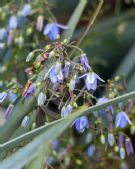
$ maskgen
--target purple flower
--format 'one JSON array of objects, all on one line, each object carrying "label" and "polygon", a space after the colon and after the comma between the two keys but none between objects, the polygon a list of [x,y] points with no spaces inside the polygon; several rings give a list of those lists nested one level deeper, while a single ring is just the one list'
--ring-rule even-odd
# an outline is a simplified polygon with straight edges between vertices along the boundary
[{"label": "purple flower", "polygon": [[6,110],[4,114],[6,119],[8,119],[10,116],[14,106],[13,104],[9,104],[9,105]]},{"label": "purple flower", "polygon": [[85,128],[88,128],[89,126],[88,118],[85,116],[81,116],[83,117],[79,117],[79,118],[75,120],[74,125],[75,123],[75,129],[80,133],[84,132]]},{"label": "purple flower", "polygon": [[90,69],[90,65],[89,65],[87,57],[85,53],[81,55],[80,59],[81,63],[84,67],[85,71],[88,71]]},{"label": "purple flower", "polygon": [[24,96],[24,97],[29,98],[31,98],[32,97],[34,92],[35,92],[36,88],[36,85],[35,84],[31,84],[26,93]]},{"label": "purple flower", "polygon": [[97,80],[99,80],[103,82],[105,81],[101,79],[97,74],[93,72],[91,72],[87,73],[87,74],[85,82],[87,90],[93,89],[91,90],[96,90],[97,86]]},{"label": "purple flower", "polygon": [[1,28],[0,31],[0,40],[3,40],[6,34],[6,29],[5,28]]},{"label": "purple flower", "polygon": [[56,63],[56,66],[52,66],[50,71],[49,74],[50,79],[52,83],[57,83],[58,81],[62,81],[64,77],[63,78],[63,73],[61,67],[58,68]]},{"label": "purple flower", "polygon": [[125,140],[125,146],[127,154],[128,155],[135,153],[134,152],[131,140],[129,138]]},{"label": "purple flower", "polygon": [[69,74],[70,64],[70,62],[66,62],[64,68],[64,78],[67,78]]},{"label": "purple flower", "polygon": [[125,128],[127,124],[130,124],[131,126],[132,123],[129,119],[126,113],[125,112],[121,112],[117,114],[115,120],[115,125],[116,127]]},{"label": "purple flower", "polygon": [[9,28],[12,29],[16,29],[18,25],[18,20],[16,16],[11,16],[9,20]]},{"label": "purple flower", "polygon": [[38,97],[37,102],[38,106],[41,106],[45,103],[46,99],[46,95],[45,94],[41,92]]},{"label": "purple flower", "polygon": [[7,40],[7,44],[10,45],[12,44],[13,40],[13,32],[10,30],[8,33]]},{"label": "purple flower", "polygon": [[2,92],[1,94],[0,92],[0,103],[2,103],[7,97],[7,93],[6,92]]},{"label": "purple flower", "polygon": [[93,145],[90,145],[87,149],[87,154],[90,158],[91,157],[94,155],[95,151],[95,145],[91,144]]},{"label": "purple flower", "polygon": [[49,35],[48,36],[51,41],[53,40],[56,40],[57,38],[60,34],[60,28],[63,29],[67,29],[67,26],[61,25],[57,23],[49,23],[51,24],[47,24],[44,28],[43,34],[45,35]]},{"label": "purple flower", "polygon": [[30,4],[26,4],[22,10],[20,14],[21,16],[25,17],[30,15],[34,12],[33,11]]},{"label": "purple flower", "polygon": [[61,110],[61,117],[66,117],[71,114],[71,113],[73,110],[73,108],[71,104],[66,105],[68,106],[63,106]]}]

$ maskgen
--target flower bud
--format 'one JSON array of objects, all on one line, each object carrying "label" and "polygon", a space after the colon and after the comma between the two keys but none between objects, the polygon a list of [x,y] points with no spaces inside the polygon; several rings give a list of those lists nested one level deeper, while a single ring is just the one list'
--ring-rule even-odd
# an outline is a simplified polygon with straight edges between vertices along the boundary
[{"label": "flower bud", "polygon": [[32,26],[31,28],[30,26],[26,31],[26,33],[28,36],[32,34],[33,30]]},{"label": "flower bud", "polygon": [[51,45],[46,45],[45,48],[46,51],[50,49],[51,47]]},{"label": "flower bud", "polygon": [[125,151],[124,147],[121,147],[120,150],[120,158],[123,159],[125,158]]},{"label": "flower bud", "polygon": [[73,102],[72,104],[74,108],[77,108],[78,106],[76,102]]},{"label": "flower bud", "polygon": [[117,146],[116,147],[115,145],[114,150],[116,153],[119,151],[119,147]]},{"label": "flower bud", "polygon": [[102,133],[100,137],[100,142],[103,144],[105,144],[105,137]]},{"label": "flower bud", "polygon": [[112,133],[109,133],[108,136],[108,142],[110,146],[113,146],[115,142],[115,141],[114,137]]},{"label": "flower bud", "polygon": [[41,63],[37,61],[35,62],[34,63],[34,67],[35,69],[39,69],[41,65]]},{"label": "flower bud", "polygon": [[26,58],[26,62],[30,62],[33,58],[34,56],[34,52],[30,52],[27,56]]},{"label": "flower bud", "polygon": [[135,125],[132,125],[130,128],[130,134],[133,135],[135,134]]},{"label": "flower bud", "polygon": [[25,128],[28,124],[29,122],[29,118],[30,120],[29,116],[25,116],[22,121],[21,126]]},{"label": "flower bud", "polygon": [[37,102],[38,106],[41,106],[45,103],[46,99],[46,95],[45,94],[41,92],[38,97]]}]

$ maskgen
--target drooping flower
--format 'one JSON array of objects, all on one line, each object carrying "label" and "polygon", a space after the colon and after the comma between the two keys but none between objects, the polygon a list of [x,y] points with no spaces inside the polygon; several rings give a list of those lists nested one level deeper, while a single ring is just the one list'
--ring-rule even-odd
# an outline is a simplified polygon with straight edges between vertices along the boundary
[{"label": "drooping flower", "polygon": [[30,117],[29,116],[25,116],[22,121],[21,126],[25,128],[28,124],[30,119]]},{"label": "drooping flower", "polygon": [[7,92],[1,92],[0,95],[0,103],[2,103],[7,97]]},{"label": "drooping flower", "polygon": [[50,71],[49,74],[50,79],[52,83],[56,83],[63,80],[64,76],[63,77],[63,72],[61,66],[61,64],[59,68],[57,63],[56,62],[56,66],[52,66]]},{"label": "drooping flower", "polygon": [[26,93],[24,96],[26,98],[31,98],[33,95],[36,89],[36,85],[35,84],[31,84]]},{"label": "drooping flower", "polygon": [[70,104],[66,105],[68,106],[63,106],[61,110],[61,117],[66,117],[71,114],[71,113],[73,110],[73,106]]},{"label": "drooping flower", "polygon": [[38,16],[36,24],[36,28],[39,32],[42,31],[44,20],[43,16],[41,15],[39,16]]},{"label": "drooping flower", "polygon": [[87,57],[85,53],[81,55],[80,59],[81,63],[84,67],[85,71],[88,71],[90,69],[90,65],[89,65]]},{"label": "drooping flower", "polygon": [[16,16],[11,16],[9,20],[9,29],[16,29],[18,25],[18,20]]},{"label": "drooping flower", "polygon": [[88,157],[92,157],[94,155],[96,147],[95,149],[95,145],[92,144],[88,146],[87,150],[86,154],[87,152]]},{"label": "drooping flower", "polygon": [[[109,101],[109,99],[105,97],[100,97],[102,98],[99,98],[96,104],[97,105],[99,105],[105,103]],[[114,111],[113,106],[108,106],[106,109],[106,110],[111,112],[113,115]],[[101,109],[100,112],[103,114],[105,111],[105,109]]]},{"label": "drooping flower", "polygon": [[127,154],[128,155],[135,153],[134,152],[132,143],[130,139],[128,137],[125,141],[125,146]]},{"label": "drooping flower", "polygon": [[91,89],[95,91],[97,87],[97,80],[104,82],[104,80],[100,78],[97,74],[93,72],[91,72],[87,73],[87,74],[85,82],[87,90],[90,90]]},{"label": "drooping flower", "polygon": [[125,112],[121,111],[123,112],[118,113],[116,116],[115,121],[115,125],[116,127],[125,128],[127,124],[133,125],[132,124],[132,123]]},{"label": "drooping flower", "polygon": [[6,119],[8,119],[10,116],[12,112],[14,105],[13,104],[9,104],[9,105],[6,110],[4,114]]},{"label": "drooping flower", "polygon": [[85,129],[89,127],[89,122],[87,116],[82,116],[78,118],[77,118],[74,123],[75,125],[75,129],[78,130],[76,131],[80,133],[84,132]]},{"label": "drooping flower", "polygon": [[52,40],[56,40],[59,35],[60,37],[60,28],[63,29],[67,29],[67,26],[62,25],[57,23],[50,23],[46,25],[45,25],[43,33],[44,35],[48,35],[49,38],[52,42]]},{"label": "drooping flower", "polygon": [[3,40],[6,34],[6,29],[4,28],[0,28],[0,40]]},{"label": "drooping flower", "polygon": [[45,103],[46,99],[46,95],[45,94],[41,92],[38,97],[37,102],[38,106],[41,106]]},{"label": "drooping flower", "polygon": [[26,4],[23,8],[21,12],[20,13],[21,16],[25,17],[31,15],[33,12],[32,8],[30,4]]}]

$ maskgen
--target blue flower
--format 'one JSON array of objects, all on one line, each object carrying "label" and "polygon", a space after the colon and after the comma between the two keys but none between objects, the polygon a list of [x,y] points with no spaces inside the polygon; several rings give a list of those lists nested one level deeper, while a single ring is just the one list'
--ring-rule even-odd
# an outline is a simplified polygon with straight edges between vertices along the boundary
[{"label": "blue flower", "polygon": [[99,80],[103,82],[104,82],[104,80],[100,78],[97,74],[93,72],[91,72],[87,73],[87,74],[85,82],[87,90],[93,89],[91,90],[96,90],[97,86],[97,80]]},{"label": "blue flower", "polygon": [[24,97],[29,98],[31,98],[33,95],[36,89],[36,85],[35,84],[31,84],[26,93]]},{"label": "blue flower", "polygon": [[115,120],[115,125],[116,127],[125,128],[127,124],[133,125],[132,124],[132,123],[129,119],[126,113],[125,112],[121,112],[117,114]]},{"label": "blue flower", "polygon": [[90,65],[89,65],[87,57],[85,53],[81,55],[80,59],[81,63],[84,67],[85,71],[88,71],[90,69]]},{"label": "blue flower", "polygon": [[58,68],[58,64],[56,62],[56,66],[52,66],[49,73],[49,76],[52,83],[56,83],[63,80],[64,79],[63,72],[61,68],[61,66],[60,64]]},{"label": "blue flower", "polygon": [[88,147],[86,152],[89,157],[92,157],[94,155],[95,151],[95,145],[91,144],[93,145],[89,145],[89,147]]},{"label": "blue flower", "polygon": [[7,97],[7,93],[6,92],[2,92],[1,94],[0,92],[0,103],[2,103]]},{"label": "blue flower", "polygon": [[85,116],[81,116],[83,117],[79,117],[79,118],[75,120],[74,125],[75,123],[75,129],[80,133],[84,132],[85,128],[88,128],[89,126],[89,122],[87,117]]},{"label": "blue flower", "polygon": [[[96,104],[97,105],[99,105],[105,103],[109,101],[109,99],[104,97],[100,97],[102,98],[99,98]],[[114,112],[113,106],[108,106],[107,109],[109,111],[113,114]],[[105,110],[103,109],[101,109],[100,112],[102,114],[104,114]]]},{"label": "blue flower", "polygon": [[18,20],[16,16],[11,16],[9,20],[9,28],[12,29],[16,29],[18,25]]},{"label": "blue flower", "polygon": [[0,31],[0,40],[3,40],[6,34],[6,29],[5,28],[1,28]]},{"label": "blue flower", "polygon": [[12,90],[9,90],[8,95],[8,99],[9,97],[10,102],[14,103],[17,97],[16,93],[15,95]]},{"label": "blue flower", "polygon": [[61,117],[66,117],[71,114],[71,113],[73,110],[73,106],[70,104],[66,105],[68,106],[63,106],[61,110]]},{"label": "blue flower", "polygon": [[60,34],[60,28],[63,29],[67,29],[67,26],[62,25],[57,23],[49,23],[51,24],[47,24],[44,28],[43,34],[45,35],[49,35],[48,36],[51,41],[53,40],[56,40],[57,38]]},{"label": "blue flower", "polygon": [[30,4],[26,4],[22,10],[20,14],[21,16],[25,17],[30,15],[34,12],[33,11]]}]

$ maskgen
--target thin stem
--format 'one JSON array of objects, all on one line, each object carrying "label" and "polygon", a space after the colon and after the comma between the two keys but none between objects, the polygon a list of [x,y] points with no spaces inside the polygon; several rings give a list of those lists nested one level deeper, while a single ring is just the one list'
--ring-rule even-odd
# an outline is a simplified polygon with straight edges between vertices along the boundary
[{"label": "thin stem", "polygon": [[[85,31],[82,35],[78,42],[77,42],[76,46],[79,46],[89,31],[93,25],[97,17],[102,6],[104,1],[103,0],[99,0],[99,1],[98,5],[92,17],[92,19],[90,19],[87,27]],[[71,52],[70,56],[72,56],[75,51],[75,49]]]}]

